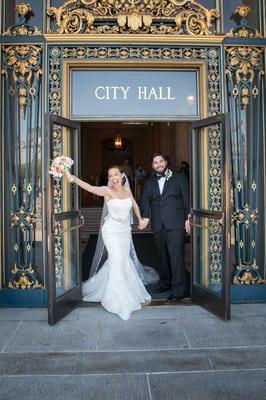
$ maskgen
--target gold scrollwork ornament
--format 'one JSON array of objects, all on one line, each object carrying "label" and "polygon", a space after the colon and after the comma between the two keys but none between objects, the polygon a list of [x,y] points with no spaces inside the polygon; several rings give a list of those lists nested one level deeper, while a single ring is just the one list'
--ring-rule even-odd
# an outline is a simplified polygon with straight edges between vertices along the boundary
[{"label": "gold scrollwork ornament", "polygon": [[256,75],[257,74],[259,80],[264,74],[262,60],[263,48],[250,46],[242,46],[238,47],[227,47],[226,50],[227,60],[226,73],[229,79],[234,81],[234,87],[232,91],[232,96],[237,97],[240,92],[241,98],[241,105],[245,108],[249,105],[251,94],[255,98],[258,94],[258,90],[256,85],[254,84]]},{"label": "gold scrollwork ornament", "polygon": [[66,2],[60,7],[50,7],[47,12],[50,17],[56,20],[57,32],[61,34],[96,33],[111,33],[115,34],[120,33],[140,33],[206,35],[211,34],[212,23],[220,16],[218,9],[208,9],[194,0],[185,0],[181,1],[171,0],[125,0],[121,1],[111,0],[104,0],[100,1],[94,0],[71,0]]},{"label": "gold scrollwork ornament", "polygon": [[[36,279],[36,280],[31,279],[31,277],[27,275],[27,272],[32,273],[34,272],[33,269],[29,269],[22,273],[16,281],[13,281],[9,282],[9,288],[12,289],[21,289],[23,290],[32,288],[34,289],[41,288],[43,287],[41,283]],[[18,271],[17,267],[12,270],[13,273],[17,273]]]},{"label": "gold scrollwork ornament", "polygon": [[8,79],[8,70],[11,70],[14,83],[17,87],[18,100],[20,109],[21,116],[24,116],[26,107],[28,103],[28,97],[34,97],[36,93],[36,89],[33,87],[34,77],[34,73],[36,73],[38,78],[41,74],[42,76],[41,61],[42,46],[38,45],[31,45],[25,44],[21,45],[17,45],[3,46],[3,50],[5,55],[5,63],[1,73]]}]

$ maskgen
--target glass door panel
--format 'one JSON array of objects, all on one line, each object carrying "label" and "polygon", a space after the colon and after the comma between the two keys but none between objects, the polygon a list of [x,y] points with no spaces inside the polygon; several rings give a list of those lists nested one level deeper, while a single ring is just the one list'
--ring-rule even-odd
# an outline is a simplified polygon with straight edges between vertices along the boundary
[{"label": "glass door panel", "polygon": [[192,126],[192,174],[193,178],[192,189],[192,206],[190,220],[192,231],[192,259],[193,269],[192,292],[192,300],[210,310],[224,319],[230,319],[230,282],[231,270],[230,247],[230,236],[231,180],[230,139],[229,120],[226,114],[196,122]]},{"label": "glass door panel", "polygon": [[79,283],[79,278],[78,274],[77,261],[79,258],[78,250],[79,246],[79,241],[78,228],[83,225],[83,216],[78,212],[73,212],[69,213],[65,212],[60,214],[55,214],[53,217],[53,224],[54,236],[61,239],[61,263],[64,268],[64,274],[55,274],[56,282],[55,286],[56,290],[56,298],[58,298],[65,293],[74,288],[78,287]]}]

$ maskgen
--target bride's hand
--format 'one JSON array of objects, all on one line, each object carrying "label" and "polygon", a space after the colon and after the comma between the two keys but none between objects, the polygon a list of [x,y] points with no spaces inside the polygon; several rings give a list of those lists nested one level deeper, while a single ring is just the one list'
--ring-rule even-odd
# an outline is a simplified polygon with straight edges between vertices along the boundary
[{"label": "bride's hand", "polygon": [[145,218],[141,218],[139,221],[139,223],[138,227],[141,231],[142,230],[146,229],[149,223],[149,219]]},{"label": "bride's hand", "polygon": [[138,229],[140,230],[144,230],[146,227],[145,221],[142,219],[140,219],[138,225]]},{"label": "bride's hand", "polygon": [[72,175],[68,172],[69,173],[65,173],[64,177],[65,175],[66,178],[68,182],[72,183],[74,180],[74,176]]}]

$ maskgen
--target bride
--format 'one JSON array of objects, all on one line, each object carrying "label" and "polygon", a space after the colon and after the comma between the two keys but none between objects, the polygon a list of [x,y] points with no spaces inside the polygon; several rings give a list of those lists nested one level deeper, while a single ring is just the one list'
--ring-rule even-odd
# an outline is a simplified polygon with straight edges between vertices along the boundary
[{"label": "bride", "polygon": [[[108,186],[103,186],[99,187],[91,185],[70,174],[66,175],[67,180],[96,195],[104,197],[104,205],[100,231],[90,274],[89,280],[84,283],[82,288],[84,301],[100,302],[106,310],[112,313],[118,314],[122,319],[126,320],[130,318],[132,312],[141,309],[141,304],[151,300],[151,297],[145,288],[144,283],[154,283],[159,279],[158,275],[152,268],[141,265],[137,257],[133,243],[131,231],[131,210],[133,209],[138,220],[138,227],[140,230],[144,229],[144,223],[141,217],[139,208],[131,192],[127,179],[118,166],[114,166],[108,169]],[[107,259],[101,267],[101,261],[103,257],[105,248],[107,251]]]}]

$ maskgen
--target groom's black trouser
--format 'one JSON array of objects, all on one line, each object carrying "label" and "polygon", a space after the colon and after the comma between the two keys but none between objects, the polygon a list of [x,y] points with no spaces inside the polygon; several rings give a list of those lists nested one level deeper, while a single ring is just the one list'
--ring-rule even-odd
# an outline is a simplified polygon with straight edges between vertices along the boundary
[{"label": "groom's black trouser", "polygon": [[185,275],[184,248],[185,250],[185,232],[183,228],[182,229],[168,230],[164,227],[160,231],[154,233],[155,241],[160,257],[160,282],[161,286],[166,288],[169,287],[171,288],[171,293],[177,296],[183,296],[186,288]]}]

